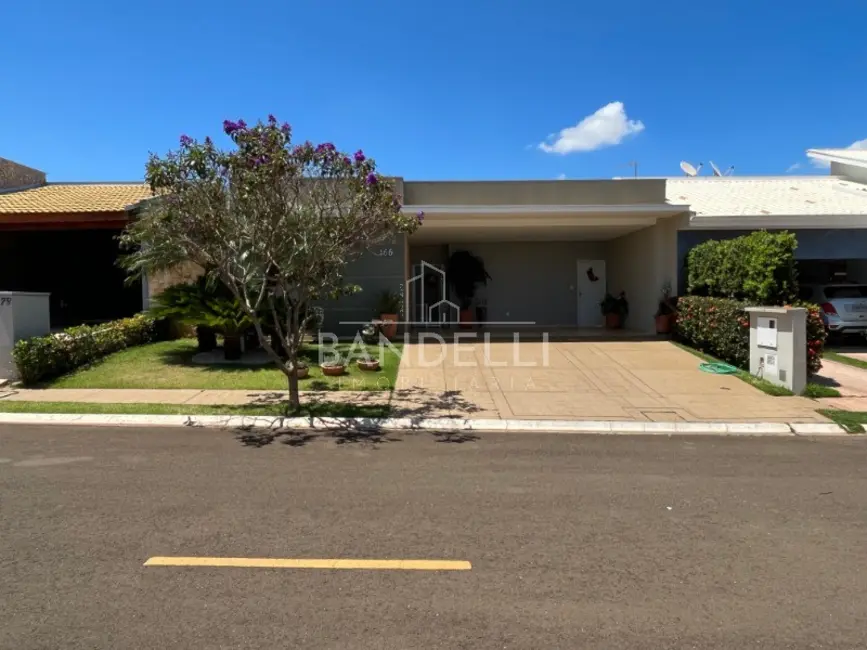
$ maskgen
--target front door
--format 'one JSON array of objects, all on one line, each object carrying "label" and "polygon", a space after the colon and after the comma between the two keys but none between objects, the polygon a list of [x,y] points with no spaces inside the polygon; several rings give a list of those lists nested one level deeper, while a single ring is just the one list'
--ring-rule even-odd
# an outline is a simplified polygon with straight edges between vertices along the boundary
[{"label": "front door", "polygon": [[578,260],[577,288],[578,316],[577,323],[579,327],[602,327],[604,320],[600,305],[606,294],[607,290],[605,260]]}]

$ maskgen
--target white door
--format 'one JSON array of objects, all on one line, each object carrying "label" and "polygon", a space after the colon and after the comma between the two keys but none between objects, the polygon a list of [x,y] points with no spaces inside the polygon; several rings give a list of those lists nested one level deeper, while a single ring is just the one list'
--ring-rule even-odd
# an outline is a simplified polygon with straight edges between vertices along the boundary
[{"label": "white door", "polygon": [[604,320],[600,305],[607,292],[605,260],[578,260],[577,279],[577,288],[578,316],[577,323],[579,327],[602,327]]}]

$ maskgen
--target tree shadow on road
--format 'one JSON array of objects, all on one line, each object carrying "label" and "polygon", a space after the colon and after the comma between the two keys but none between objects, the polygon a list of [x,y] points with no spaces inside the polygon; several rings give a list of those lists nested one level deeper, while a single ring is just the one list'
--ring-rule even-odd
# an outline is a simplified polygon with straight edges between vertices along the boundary
[{"label": "tree shadow on road", "polygon": [[[339,402],[334,402],[334,394],[305,394],[304,413],[300,415],[307,422],[307,426],[283,426],[284,418],[277,418],[268,430],[251,426],[235,427],[236,439],[247,447],[260,448],[276,442],[293,447],[300,447],[316,440],[333,440],[337,445],[362,444],[376,446],[386,443],[401,441],[404,436],[426,433],[435,437],[438,442],[461,444],[478,440],[478,436],[460,426],[468,416],[483,410],[478,404],[464,397],[460,391],[445,391],[439,392],[417,389],[399,389],[390,393],[372,392],[354,395]],[[254,403],[275,405],[285,401],[285,393],[258,395]],[[385,418],[401,420],[397,426],[385,426]],[[430,421],[443,419],[442,428]]]}]

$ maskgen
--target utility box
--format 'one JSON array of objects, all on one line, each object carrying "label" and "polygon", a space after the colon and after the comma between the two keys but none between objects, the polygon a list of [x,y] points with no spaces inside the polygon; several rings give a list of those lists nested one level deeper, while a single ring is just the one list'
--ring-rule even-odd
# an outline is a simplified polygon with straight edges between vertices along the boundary
[{"label": "utility box", "polygon": [[46,335],[50,333],[50,310],[48,293],[11,292],[0,291],[0,379],[17,379],[17,374],[12,356],[13,347],[17,341],[27,338]]},{"label": "utility box", "polygon": [[807,385],[807,369],[806,308],[774,307],[748,307],[750,322],[750,371],[752,375],[763,378],[774,384],[784,387],[799,395]]}]

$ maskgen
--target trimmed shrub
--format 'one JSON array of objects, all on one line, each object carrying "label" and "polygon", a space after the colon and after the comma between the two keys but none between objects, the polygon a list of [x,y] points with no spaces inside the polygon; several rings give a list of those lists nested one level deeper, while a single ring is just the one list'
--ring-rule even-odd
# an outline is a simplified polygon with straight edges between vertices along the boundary
[{"label": "trimmed shrub", "polygon": [[116,351],[157,340],[157,326],[154,318],[143,313],[133,317],[95,326],[82,326],[70,328],[61,333],[21,340],[16,343],[13,350],[13,356],[20,380],[27,386],[62,375],[94,362]]},{"label": "trimmed shrub", "polygon": [[[745,310],[751,303],[724,298],[696,296],[685,296],[678,299],[678,314],[675,325],[675,336],[688,345],[717,358],[745,370],[749,370],[749,315]],[[811,303],[799,303],[794,305],[808,310],[806,327],[807,341],[807,364],[808,374],[813,375],[821,369],[821,361],[826,335],[819,306]]]},{"label": "trimmed shrub", "polygon": [[794,252],[797,246],[796,236],[786,231],[775,233],[762,230],[729,240],[711,240],[695,246],[687,256],[688,282],[688,292],[695,295],[724,297],[749,302],[754,306],[788,304],[797,294],[797,276]]},{"label": "trimmed shrub", "polygon": [[744,310],[746,303],[730,299],[698,296],[685,296],[678,299],[678,314],[675,324],[675,336],[690,346],[740,368],[749,369],[749,316]]}]

